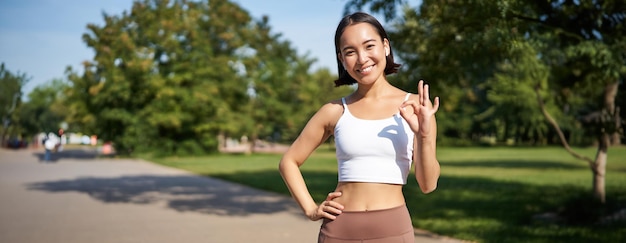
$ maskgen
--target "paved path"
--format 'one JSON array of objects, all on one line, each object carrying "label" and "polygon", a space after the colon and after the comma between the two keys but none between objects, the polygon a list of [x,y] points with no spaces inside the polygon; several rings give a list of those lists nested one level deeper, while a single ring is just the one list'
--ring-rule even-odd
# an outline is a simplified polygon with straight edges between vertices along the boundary
[{"label": "paved path", "polygon": [[[181,170],[165,167],[141,160],[96,158],[91,149],[68,149],[60,153],[53,154],[54,163],[42,163],[43,150],[31,149],[14,150],[0,149],[0,243],[44,243],[113,242],[117,243],[136,242],[179,242],[183,243],[204,242],[270,242],[274,243],[289,242],[315,242],[320,223],[305,219],[292,199],[285,196],[258,190],[212,178],[197,176]],[[448,238],[435,236],[421,231],[416,231],[416,242],[457,242]]]}]

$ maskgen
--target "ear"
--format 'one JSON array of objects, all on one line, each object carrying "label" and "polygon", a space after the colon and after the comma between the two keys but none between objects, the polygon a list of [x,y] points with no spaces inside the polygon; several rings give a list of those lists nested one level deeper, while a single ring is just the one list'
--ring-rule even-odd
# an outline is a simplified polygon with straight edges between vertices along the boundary
[{"label": "ear", "polygon": [[385,51],[385,56],[388,56],[390,53],[390,46],[389,42],[387,38],[384,38],[383,42],[383,46]]}]

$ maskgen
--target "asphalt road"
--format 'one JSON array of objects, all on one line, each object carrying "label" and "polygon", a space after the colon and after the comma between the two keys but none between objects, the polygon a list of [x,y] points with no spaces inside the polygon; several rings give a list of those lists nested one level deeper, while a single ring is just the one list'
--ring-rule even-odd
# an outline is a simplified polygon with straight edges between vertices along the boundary
[{"label": "asphalt road", "polygon": [[[54,243],[113,242],[117,243],[144,242],[156,243],[163,242],[191,243],[196,242],[270,242],[275,243],[316,242],[320,222],[312,222],[303,217],[298,207],[291,198],[216,179],[193,175],[187,172],[140,160],[105,158],[96,157],[95,149],[87,147],[67,150],[54,154],[52,163],[43,163],[43,149],[24,149],[16,150],[0,149],[0,243]],[[453,239],[438,236],[416,229],[416,242],[459,242]]]}]

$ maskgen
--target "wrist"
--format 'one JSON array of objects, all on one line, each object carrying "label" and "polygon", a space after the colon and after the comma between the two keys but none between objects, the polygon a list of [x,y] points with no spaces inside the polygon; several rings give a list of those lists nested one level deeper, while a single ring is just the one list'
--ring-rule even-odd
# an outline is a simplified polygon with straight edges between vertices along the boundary
[{"label": "wrist", "polygon": [[304,209],[304,213],[307,218],[313,221],[314,221],[318,220],[317,215],[317,206],[315,207],[311,207]]},{"label": "wrist", "polygon": [[424,132],[420,131],[418,132],[414,132],[414,136],[418,139],[425,141],[426,141],[430,140],[433,135],[431,132]]},{"label": "wrist", "polygon": [[312,221],[316,221],[320,219],[321,218],[317,216],[317,214],[316,210],[313,211],[305,212],[305,216],[310,220]]}]

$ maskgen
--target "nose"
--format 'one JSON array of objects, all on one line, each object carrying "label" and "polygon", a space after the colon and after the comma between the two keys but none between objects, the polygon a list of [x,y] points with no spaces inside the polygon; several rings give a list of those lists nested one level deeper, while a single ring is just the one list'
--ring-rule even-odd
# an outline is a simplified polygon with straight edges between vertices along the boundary
[{"label": "nose", "polygon": [[357,54],[357,64],[362,64],[366,63],[368,58],[367,57],[367,53],[364,51],[359,51]]}]

